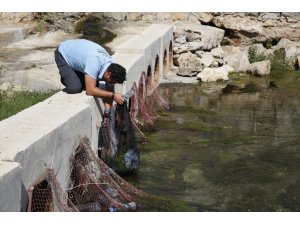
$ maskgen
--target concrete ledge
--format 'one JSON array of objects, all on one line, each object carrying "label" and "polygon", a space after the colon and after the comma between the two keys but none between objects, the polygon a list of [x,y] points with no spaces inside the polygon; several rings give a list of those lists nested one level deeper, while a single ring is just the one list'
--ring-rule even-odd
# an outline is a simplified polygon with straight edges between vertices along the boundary
[{"label": "concrete ledge", "polygon": [[19,163],[14,162],[10,162],[0,161],[0,204],[0,211],[3,212],[17,212],[21,210],[21,167]]}]

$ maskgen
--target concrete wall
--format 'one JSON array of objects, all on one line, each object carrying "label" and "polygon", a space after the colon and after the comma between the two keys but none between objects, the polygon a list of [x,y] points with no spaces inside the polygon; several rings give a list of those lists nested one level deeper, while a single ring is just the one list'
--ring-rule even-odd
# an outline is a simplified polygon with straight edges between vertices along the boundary
[{"label": "concrete wall", "polygon": [[[44,101],[24,110],[13,116],[0,122],[0,211],[24,211],[28,200],[26,192],[24,193],[44,172],[46,168],[53,168],[59,182],[64,190],[66,188],[68,179],[70,172],[70,165],[69,160],[72,153],[78,146],[80,140],[83,136],[87,136],[91,142],[92,149],[96,151],[98,143],[98,131],[102,121],[103,108],[103,104],[102,100],[94,97],[88,96],[83,92],[79,94],[69,95],[63,92],[59,92]],[[159,64],[162,65],[163,55],[164,51],[169,49],[169,44],[173,42],[173,27],[170,25],[154,24],[149,27],[142,33],[117,47],[117,52],[113,56],[114,61],[126,67],[127,73],[127,81],[122,85],[115,85],[116,92],[126,93],[132,86],[135,82],[138,84],[141,74],[146,72],[149,65],[154,69],[155,63],[155,58],[158,56],[160,60]],[[162,79],[163,66],[159,66],[159,79]]]}]

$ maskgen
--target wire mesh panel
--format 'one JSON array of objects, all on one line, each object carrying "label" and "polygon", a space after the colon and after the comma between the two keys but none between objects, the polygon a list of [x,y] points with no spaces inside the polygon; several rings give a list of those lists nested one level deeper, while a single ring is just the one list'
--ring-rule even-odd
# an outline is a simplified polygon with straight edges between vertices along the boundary
[{"label": "wire mesh panel", "polygon": [[68,189],[69,197],[73,204],[80,210],[93,209],[103,211],[131,211],[136,210],[139,206],[138,199],[145,196],[145,193],[131,185],[114,172],[113,170],[100,159],[96,155],[91,149],[88,138],[82,138],[79,148],[75,152],[71,160],[74,166],[70,178],[70,185]]},{"label": "wire mesh panel", "polygon": [[71,157],[71,162],[72,168],[66,192],[64,192],[57,180],[55,175],[52,169],[48,169],[28,190],[29,197],[28,212],[51,212],[55,211],[60,212],[83,211],[95,212],[106,211],[136,211],[140,206],[139,199],[143,198],[147,195],[142,191],[136,188],[127,182],[118,175],[100,159],[97,156],[91,149],[88,138],[85,137],[81,140],[78,148]]},{"label": "wire mesh panel", "polygon": [[118,151],[116,157],[117,166],[118,172],[125,173],[129,173],[133,172],[138,169],[140,159],[139,152],[137,146],[136,136],[133,127],[131,117],[129,113],[129,110],[127,106],[127,101],[121,105],[117,105],[115,114],[116,116],[116,129],[118,141]]},{"label": "wire mesh panel", "polygon": [[[144,91],[145,87],[143,86],[147,83],[146,80],[145,75],[144,75],[140,77],[139,87],[138,87],[134,84],[132,88],[133,92],[138,94],[137,95],[133,95],[135,101],[138,109],[138,113],[136,114],[131,113],[131,115],[134,115],[133,121],[139,120],[141,126],[144,126],[153,125],[154,121],[158,119],[160,117],[159,116],[158,112],[166,110],[170,109],[169,108],[169,103],[164,99],[156,88],[150,84],[148,84],[148,89],[154,90],[151,94],[151,96],[148,92],[147,96]],[[131,109],[132,111],[132,106]]]},{"label": "wire mesh panel", "polygon": [[28,189],[29,201],[27,211],[32,212],[65,212],[78,211],[78,210],[69,199],[65,192],[62,189],[56,178],[53,169],[46,169],[45,173]]}]

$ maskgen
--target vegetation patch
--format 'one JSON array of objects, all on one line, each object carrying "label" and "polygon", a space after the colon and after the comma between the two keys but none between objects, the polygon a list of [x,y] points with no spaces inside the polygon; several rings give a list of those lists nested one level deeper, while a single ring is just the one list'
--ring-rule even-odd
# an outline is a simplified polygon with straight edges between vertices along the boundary
[{"label": "vegetation patch", "polygon": [[255,62],[262,61],[266,60],[267,58],[266,56],[258,52],[257,47],[255,46],[251,46],[250,48],[249,46],[248,53],[248,59],[251,64]]},{"label": "vegetation patch", "polygon": [[154,195],[149,195],[145,198],[140,200],[142,207],[141,211],[146,212],[190,212],[195,211],[188,203],[184,201],[176,200],[170,198]]},{"label": "vegetation patch", "polygon": [[274,51],[275,52],[271,55],[269,55],[267,56],[261,53],[259,53],[256,46],[250,46],[248,50],[248,59],[250,63],[252,63],[266,60],[270,60],[271,62],[271,71],[291,71],[295,69],[294,66],[295,59],[292,57],[288,59],[286,59],[285,50],[282,48],[278,50]]},{"label": "vegetation patch", "polygon": [[5,89],[1,89],[2,83],[0,83],[0,121],[14,115],[22,110],[31,106],[46,99],[51,96],[57,92],[57,90],[53,90],[45,92],[41,92],[33,91],[34,92],[24,90],[18,91],[14,90],[14,88],[12,85]]}]

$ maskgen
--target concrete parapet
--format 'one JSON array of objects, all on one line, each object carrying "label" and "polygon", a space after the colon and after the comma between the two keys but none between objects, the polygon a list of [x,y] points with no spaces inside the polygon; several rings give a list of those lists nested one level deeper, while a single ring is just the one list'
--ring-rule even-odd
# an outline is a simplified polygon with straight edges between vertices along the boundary
[{"label": "concrete parapet", "polygon": [[0,161],[0,211],[3,212],[17,212],[21,210],[21,176],[21,167],[19,163],[13,162],[4,161]]},{"label": "concrete parapet", "polygon": [[0,152],[0,160],[9,160],[19,162],[23,168],[21,176],[25,187],[27,188],[44,172],[45,168],[53,168],[57,175],[58,180],[64,188],[66,179],[69,174],[69,159],[71,154],[78,146],[80,138],[86,135],[92,140],[91,136],[92,120],[91,108],[88,102],[93,98],[85,96],[85,92],[74,95],[69,95],[63,92],[59,92],[46,100],[34,106],[24,110],[16,115],[4,120],[0,124],[0,133],[2,134],[0,138],[1,147]]}]

